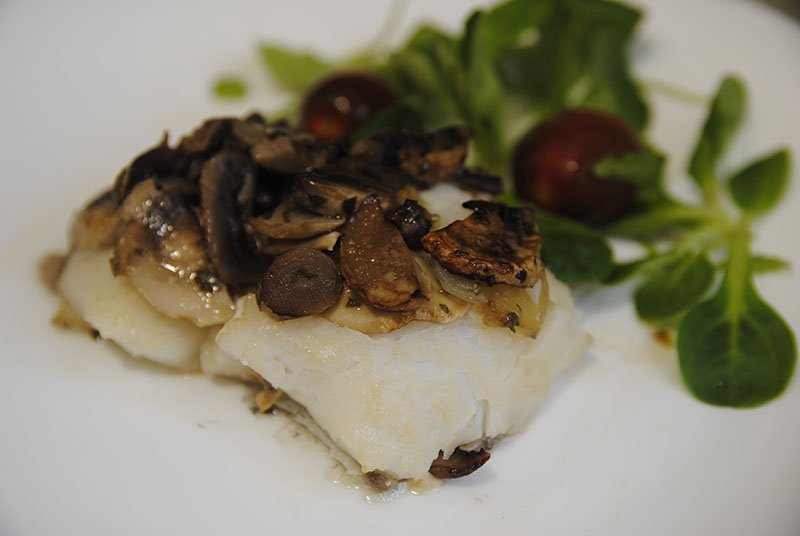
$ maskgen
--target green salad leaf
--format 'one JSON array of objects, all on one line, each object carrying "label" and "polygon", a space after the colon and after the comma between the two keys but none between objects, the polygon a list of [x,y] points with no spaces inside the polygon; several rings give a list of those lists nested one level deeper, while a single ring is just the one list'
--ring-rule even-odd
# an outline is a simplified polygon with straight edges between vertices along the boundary
[{"label": "green salad leaf", "polygon": [[772,209],[778,202],[782,196],[788,182],[790,163],[789,150],[781,149],[751,163],[731,176],[728,181],[728,185],[732,198],[738,206],[751,215],[761,215]]},{"label": "green salad leaf", "polygon": [[559,279],[569,284],[599,283],[608,278],[614,268],[613,253],[605,237],[600,233],[569,219],[541,210],[536,213],[536,219],[542,239],[541,260]]},{"label": "green salad leaf", "polygon": [[665,156],[651,148],[646,148],[642,151],[637,153],[630,153],[621,157],[607,157],[598,162],[594,168],[595,176],[602,179],[607,178],[625,181],[635,186],[637,199],[640,204],[651,206],[669,202],[669,198],[665,192],[662,184],[663,172],[666,161]]},{"label": "green salad leaf", "polygon": [[700,187],[707,199],[713,196],[717,186],[716,168],[722,155],[739,127],[744,113],[745,101],[745,87],[739,79],[729,76],[723,80],[714,99],[689,164],[688,173]]},{"label": "green salad leaf", "polygon": [[638,315],[645,320],[662,320],[669,319],[688,309],[702,298],[709,289],[713,281],[715,269],[713,265],[705,254],[692,252],[686,254],[654,273],[636,288],[634,295],[634,304]]},{"label": "green salad leaf", "polygon": [[775,257],[769,256],[753,255],[750,260],[750,269],[754,275],[774,272],[789,269],[791,265],[788,261]]},{"label": "green salad leaf", "polygon": [[310,87],[321,78],[330,73],[337,68],[337,64],[325,61],[316,55],[308,52],[297,52],[273,44],[261,44],[259,50],[262,60],[269,70],[272,77],[282,89],[293,92],[302,92]]},{"label": "green salad leaf", "polygon": [[214,92],[216,96],[226,99],[237,99],[243,97],[247,92],[247,86],[241,79],[234,77],[222,77],[217,80],[214,85]]},{"label": "green salad leaf", "polygon": [[746,240],[739,237],[737,249],[745,251],[732,254],[725,278],[717,293],[709,300],[694,307],[681,322],[677,341],[681,371],[687,386],[700,399],[713,404],[738,407],[758,406],[781,394],[791,380],[797,357],[795,337],[785,322],[756,292],[747,264]]}]

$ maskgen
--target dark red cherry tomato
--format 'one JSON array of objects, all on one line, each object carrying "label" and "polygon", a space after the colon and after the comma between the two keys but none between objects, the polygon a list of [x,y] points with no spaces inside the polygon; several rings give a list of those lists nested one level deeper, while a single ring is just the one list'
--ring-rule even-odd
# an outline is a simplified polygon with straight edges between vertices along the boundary
[{"label": "dark red cherry tomato", "polygon": [[394,95],[386,83],[372,75],[365,73],[351,72],[336,74],[323,79],[307,92],[300,110],[300,127],[322,140],[329,141],[341,136],[350,136],[362,125],[376,113],[394,101]]},{"label": "dark red cherry tomato", "polygon": [[540,123],[520,141],[514,153],[513,173],[516,190],[521,197],[542,207],[590,224],[597,224],[609,221],[625,209],[635,195],[635,190],[631,184],[609,179],[598,179],[592,172],[594,165],[605,157],[620,157],[643,149],[636,131],[616,117],[599,111],[583,110],[569,110]]}]

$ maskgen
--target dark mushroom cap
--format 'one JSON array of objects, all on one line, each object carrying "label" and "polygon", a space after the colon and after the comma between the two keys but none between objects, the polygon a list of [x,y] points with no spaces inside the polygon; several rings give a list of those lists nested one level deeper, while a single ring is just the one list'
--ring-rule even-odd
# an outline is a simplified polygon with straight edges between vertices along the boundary
[{"label": "dark mushroom cap", "polygon": [[121,203],[134,187],[141,182],[150,178],[160,178],[174,173],[179,161],[179,154],[168,146],[168,135],[165,132],[159,144],[134,158],[130,164],[120,172],[114,184],[113,191],[117,202]]},{"label": "dark mushroom cap", "polygon": [[177,149],[180,153],[189,157],[202,156],[207,156],[219,150],[223,145],[226,138],[230,135],[232,127],[236,119],[230,118],[214,118],[206,121],[189,135],[181,139]]},{"label": "dark mushroom cap", "polygon": [[443,181],[460,172],[467,154],[468,143],[472,133],[468,128],[460,126],[451,126],[431,132],[422,132],[403,129],[380,132],[360,142],[352,148],[352,155],[367,157],[389,168],[397,168],[409,175],[417,184],[431,184]]},{"label": "dark mushroom cap", "polygon": [[388,215],[388,218],[399,230],[409,248],[413,250],[417,250],[422,249],[421,238],[430,231],[432,223],[432,217],[430,213],[416,201],[407,198],[404,203],[395,209],[392,213]]},{"label": "dark mushroom cap", "polygon": [[256,284],[262,274],[266,264],[266,259],[259,255],[251,244],[244,225],[249,211],[241,205],[239,193],[243,190],[252,189],[256,176],[255,170],[247,157],[238,152],[226,150],[221,152],[206,162],[202,169],[200,180],[201,218],[206,243],[214,271],[223,282],[235,288],[242,289]]},{"label": "dark mushroom cap", "polygon": [[323,253],[315,249],[299,247],[288,251],[276,257],[261,279],[257,292],[258,303],[261,308],[267,307],[278,315],[298,317],[321,313],[336,303],[343,289],[343,283],[340,273],[332,259]]}]

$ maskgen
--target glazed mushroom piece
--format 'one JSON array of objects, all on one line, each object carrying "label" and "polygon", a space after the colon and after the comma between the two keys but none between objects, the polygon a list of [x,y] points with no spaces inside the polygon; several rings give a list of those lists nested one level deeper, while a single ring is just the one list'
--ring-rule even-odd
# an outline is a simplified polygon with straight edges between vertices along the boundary
[{"label": "glazed mushroom piece", "polygon": [[468,218],[454,222],[446,227],[428,234],[421,241],[424,249],[449,272],[492,285],[500,283],[520,287],[532,287],[544,276],[544,267],[540,258],[541,238],[536,230],[533,211],[527,208],[514,208],[486,201],[468,201],[462,206],[474,210]]},{"label": "glazed mushroom piece", "polygon": [[340,269],[348,286],[363,296],[370,305],[377,308],[392,311],[411,310],[427,302],[428,299],[421,290],[414,261],[398,229],[387,220],[381,209],[379,199],[375,194],[364,199],[349,219],[342,232],[340,251]]},{"label": "glazed mushroom piece", "polygon": [[223,323],[233,314],[233,303],[224,284],[212,273],[203,243],[203,232],[187,197],[187,185],[177,180],[167,181],[161,184],[151,178],[137,184],[120,207],[117,214],[120,224],[116,237],[111,265],[114,275],[128,277],[133,285],[154,308],[169,317],[186,319],[201,327]]},{"label": "glazed mushroom piece", "polygon": [[461,172],[467,153],[468,143],[472,132],[466,127],[455,126],[443,128],[432,132],[420,132],[405,130],[381,132],[358,143],[352,150],[353,155],[367,156],[376,162],[380,162],[388,168],[398,168],[420,184],[432,184],[446,180]]},{"label": "glazed mushroom piece", "polygon": [[279,240],[298,240],[311,238],[334,230],[342,226],[346,220],[342,217],[327,217],[314,214],[296,206],[293,200],[289,199],[284,201],[277,207],[269,218],[250,218],[249,223],[257,233],[269,238]]},{"label": "glazed mushroom piece", "polygon": [[300,206],[319,215],[336,217],[350,215],[357,205],[368,195],[374,192],[370,185],[358,184],[352,177],[344,175],[335,175],[314,171],[297,178],[293,183],[290,196]]},{"label": "glazed mushroom piece", "polygon": [[203,166],[200,181],[201,220],[204,232],[205,242],[214,272],[225,284],[236,289],[246,289],[257,284],[266,267],[268,260],[258,252],[245,227],[250,212],[249,207],[242,203],[241,191],[255,188],[256,172],[250,160],[239,152],[226,150],[209,159]]},{"label": "glazed mushroom piece", "polygon": [[179,154],[168,145],[168,137],[166,132],[158,145],[146,151],[133,159],[131,163],[121,171],[116,180],[113,189],[115,197],[118,203],[122,202],[137,184],[145,180],[152,178],[158,179],[174,175],[179,162]]},{"label": "glazed mushroom piece", "polygon": [[432,476],[441,479],[451,479],[466,476],[474,472],[484,465],[490,459],[490,453],[484,450],[472,451],[467,451],[456,448],[452,454],[445,460],[441,450],[437,459],[433,461],[429,470]]},{"label": "glazed mushroom piece", "polygon": [[397,227],[409,248],[413,250],[418,250],[422,249],[421,239],[430,231],[433,219],[431,214],[421,205],[417,201],[410,199],[406,199],[403,204],[396,208],[392,213],[388,215],[388,219]]}]

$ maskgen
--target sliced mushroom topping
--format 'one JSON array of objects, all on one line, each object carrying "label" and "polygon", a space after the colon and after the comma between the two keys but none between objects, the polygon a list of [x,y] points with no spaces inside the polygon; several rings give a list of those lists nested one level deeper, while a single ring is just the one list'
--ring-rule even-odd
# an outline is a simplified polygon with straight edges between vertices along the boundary
[{"label": "sliced mushroom topping", "polygon": [[498,176],[491,173],[481,168],[469,167],[471,168],[464,168],[459,172],[452,176],[451,180],[462,189],[473,192],[489,194],[493,196],[501,194],[503,190],[502,179]]},{"label": "sliced mushroom topping", "polygon": [[116,201],[120,204],[135,186],[146,179],[166,177],[174,173],[179,160],[179,154],[168,146],[168,135],[164,133],[161,142],[155,147],[137,156],[126,168],[121,171],[116,180],[113,189]]},{"label": "sliced mushroom topping", "polygon": [[472,132],[466,127],[453,126],[444,128],[431,132],[416,132],[407,130],[389,131],[376,134],[358,143],[351,151],[353,155],[366,155],[390,168],[399,168],[412,177],[416,181],[423,184],[430,184],[446,180],[461,171],[467,152],[468,143]]},{"label": "sliced mushroom topping", "polygon": [[273,138],[265,138],[253,144],[250,149],[250,153],[255,163],[259,164],[267,169],[276,171],[282,173],[293,174],[303,172],[312,162],[297,152],[291,140],[288,136],[280,136]]},{"label": "sliced mushroom topping", "polygon": [[234,122],[239,121],[231,118],[214,118],[206,121],[189,135],[181,139],[178,146],[177,151],[189,157],[194,157],[203,155],[207,156],[221,149],[225,140],[230,135]]},{"label": "sliced mushroom topping", "polygon": [[463,205],[474,211],[468,218],[456,221],[444,228],[430,233],[422,238],[423,248],[449,272],[469,278],[483,281],[490,285],[501,283],[521,287],[531,287],[544,275],[544,267],[539,256],[541,241],[540,235],[536,232],[533,211],[527,208],[514,208],[485,201],[469,201]]},{"label": "sliced mushroom topping", "polygon": [[325,317],[335,324],[369,334],[387,333],[400,328],[415,320],[446,324],[458,320],[468,311],[470,304],[449,293],[444,290],[433,273],[432,268],[436,264],[425,252],[413,253],[417,274],[423,294],[429,297],[428,302],[410,311],[392,311],[380,310],[371,306],[360,296],[346,286],[337,304],[325,313]]},{"label": "sliced mushroom topping", "polygon": [[268,308],[278,315],[298,317],[321,313],[336,303],[343,289],[342,278],[333,260],[322,252],[308,248],[296,248],[277,257],[267,270],[260,282],[257,293],[259,306]]},{"label": "sliced mushroom topping", "polygon": [[409,248],[413,250],[417,250],[422,249],[421,238],[430,231],[432,224],[432,217],[430,213],[416,201],[411,199],[406,199],[403,204],[396,208],[392,213],[388,215],[388,218],[399,230]]},{"label": "sliced mushroom topping", "polygon": [[362,295],[369,304],[377,308],[393,311],[411,310],[427,302],[428,298],[423,294],[416,273],[415,265],[410,252],[397,228],[386,219],[380,207],[378,196],[370,195],[364,199],[349,219],[342,232],[340,255],[340,266],[347,285]]},{"label": "sliced mushroom topping", "polygon": [[260,234],[273,239],[305,239],[329,232],[343,225],[346,220],[342,218],[320,216],[297,207],[292,200],[286,200],[280,204],[269,218],[251,218],[249,221],[254,230]]},{"label": "sliced mushroom topping", "polygon": [[300,206],[317,214],[328,216],[349,216],[359,204],[371,191],[361,185],[356,185],[347,177],[323,174],[318,172],[311,172],[295,180],[292,185],[291,192],[292,199]]},{"label": "sliced mushroom topping", "polygon": [[237,289],[242,289],[255,285],[265,269],[266,259],[259,255],[245,229],[245,222],[249,211],[241,204],[239,196],[242,190],[254,189],[252,185],[256,178],[256,173],[247,157],[237,152],[225,150],[213,157],[203,166],[200,181],[201,205],[201,220],[208,252],[214,271],[223,282]]},{"label": "sliced mushroom topping", "polygon": [[211,273],[203,242],[203,233],[192,208],[182,191],[185,186],[176,180],[159,184],[152,178],[138,184],[127,197],[119,210],[120,225],[111,262],[114,275],[125,275],[153,307],[171,318],[186,318],[201,327],[223,323],[233,314],[234,306],[225,286]]},{"label": "sliced mushroom topping", "polygon": [[429,470],[430,474],[436,478],[445,479],[459,478],[470,474],[474,472],[484,465],[490,459],[490,453],[484,450],[474,451],[466,451],[456,448],[448,459],[444,459],[443,452],[440,451],[439,456],[433,462]]},{"label": "sliced mushroom topping", "polygon": [[78,215],[75,219],[70,230],[70,248],[89,249],[97,250],[110,248],[113,244],[117,226],[117,212],[118,204],[113,191],[109,190],[88,204]]},{"label": "sliced mushroom topping", "polygon": [[264,244],[259,244],[258,250],[262,253],[271,257],[279,255],[289,250],[301,247],[315,249],[321,251],[333,251],[341,235],[338,231],[334,231],[308,239],[298,240],[282,240],[266,239]]}]

